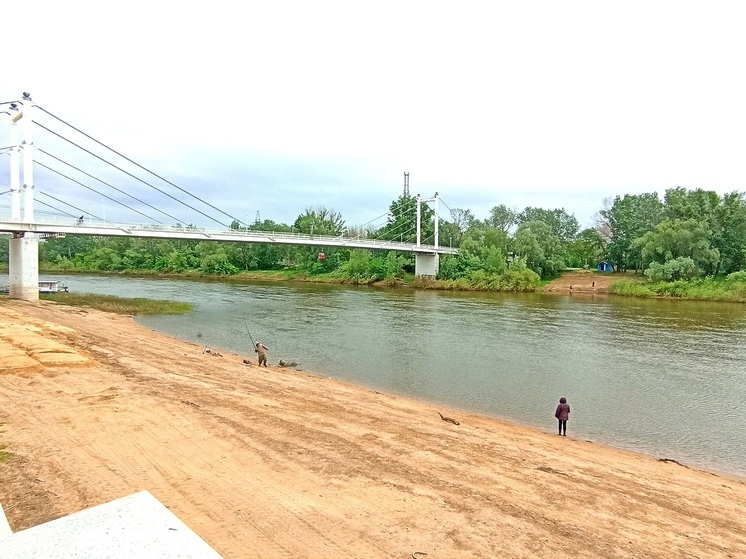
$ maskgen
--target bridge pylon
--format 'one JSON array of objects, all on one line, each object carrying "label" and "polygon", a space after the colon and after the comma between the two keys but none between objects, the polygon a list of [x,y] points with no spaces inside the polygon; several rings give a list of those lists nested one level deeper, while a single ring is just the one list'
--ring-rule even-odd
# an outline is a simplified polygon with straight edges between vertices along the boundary
[{"label": "bridge pylon", "polygon": [[[416,211],[416,246],[421,247],[421,203],[434,202],[434,248],[437,250],[439,246],[439,194],[436,192],[433,198],[423,200],[418,193],[416,199],[417,204]],[[421,253],[416,253],[415,258],[415,276],[436,276],[439,269],[439,260],[440,256],[437,251],[431,254]]]},{"label": "bridge pylon", "polygon": [[[15,103],[9,103],[16,113],[11,115],[11,163],[10,167],[11,221],[20,222],[20,175],[19,152],[23,152],[23,223],[34,223],[34,199],[32,117],[33,102],[29,94],[24,92],[23,100]],[[30,301],[39,300],[38,245],[38,237],[32,232],[14,232],[9,244],[9,297]],[[19,144],[19,137],[17,127],[18,121],[23,125],[23,142]],[[23,107],[17,110],[19,104]]]}]

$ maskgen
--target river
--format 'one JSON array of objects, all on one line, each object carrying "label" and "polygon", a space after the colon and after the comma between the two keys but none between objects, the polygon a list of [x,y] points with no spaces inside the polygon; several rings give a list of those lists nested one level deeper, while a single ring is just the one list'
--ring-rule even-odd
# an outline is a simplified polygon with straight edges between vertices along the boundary
[{"label": "river", "polygon": [[270,365],[280,360],[297,361],[303,370],[379,390],[446,405],[461,410],[497,417],[550,432],[556,429],[553,413],[560,396],[566,396],[572,408],[568,429],[571,436],[746,477],[746,306],[740,304],[647,300],[603,296],[461,293],[308,284],[268,283],[237,285],[215,282],[86,276],[47,276],[43,279],[58,279],[70,283],[71,291],[187,301],[197,305],[189,315],[136,317],[138,323],[177,338],[254,357],[248,335],[268,346]]}]

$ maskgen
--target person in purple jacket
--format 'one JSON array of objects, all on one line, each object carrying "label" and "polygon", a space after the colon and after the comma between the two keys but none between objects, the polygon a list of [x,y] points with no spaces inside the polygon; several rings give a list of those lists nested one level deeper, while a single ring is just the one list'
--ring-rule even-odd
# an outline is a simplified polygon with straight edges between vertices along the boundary
[{"label": "person in purple jacket", "polygon": [[561,397],[560,402],[555,411],[555,416],[559,422],[558,426],[559,430],[559,435],[566,436],[566,425],[568,418],[569,420],[570,407],[565,397]]}]

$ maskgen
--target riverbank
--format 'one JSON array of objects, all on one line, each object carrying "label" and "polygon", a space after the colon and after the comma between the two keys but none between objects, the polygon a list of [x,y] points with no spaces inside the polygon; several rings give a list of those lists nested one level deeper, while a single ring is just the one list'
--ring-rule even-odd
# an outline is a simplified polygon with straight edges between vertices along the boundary
[{"label": "riverbank", "polygon": [[[614,295],[631,298],[705,301],[739,303],[746,303],[746,271],[724,277],[713,278],[707,277],[685,281],[659,282],[648,282],[644,275],[629,272],[601,273],[591,270],[574,270],[564,271],[561,276],[543,284],[518,283],[506,292],[533,292],[566,295]],[[45,268],[42,273],[50,275],[96,275],[121,277],[193,280],[234,284],[253,284],[259,282],[287,282],[350,285],[361,285],[356,281],[333,274],[311,275],[290,269],[279,271],[261,271],[243,272],[231,275],[220,275],[189,271],[177,274],[156,272],[149,273],[128,271],[124,272],[76,271],[51,268]],[[382,280],[363,284],[375,287],[394,288],[405,288],[419,290],[492,292],[501,290],[488,282],[463,279],[452,281],[410,276],[403,279]]]},{"label": "riverbank", "polygon": [[[0,300],[0,447],[5,446],[0,497],[14,531],[145,489],[149,491],[226,558],[263,557],[410,557],[418,551],[437,557],[579,558],[660,557],[737,557],[746,555],[746,481],[554,434],[550,420],[545,432],[377,392],[301,372],[274,367],[257,369],[254,356],[204,353],[202,348],[142,328],[128,317],[55,304]],[[459,426],[440,419],[438,413],[457,419]]]}]

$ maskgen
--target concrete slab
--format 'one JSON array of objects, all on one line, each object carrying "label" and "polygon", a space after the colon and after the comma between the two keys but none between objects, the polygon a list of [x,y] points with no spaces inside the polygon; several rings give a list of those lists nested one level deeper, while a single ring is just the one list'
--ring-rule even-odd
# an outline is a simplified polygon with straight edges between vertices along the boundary
[{"label": "concrete slab", "polygon": [[220,555],[148,492],[144,491],[67,516],[11,535],[0,539],[0,559],[130,559],[136,557],[140,559],[223,559]]},{"label": "concrete slab", "polygon": [[12,531],[8,523],[3,509],[0,503],[0,540],[11,535]]}]

